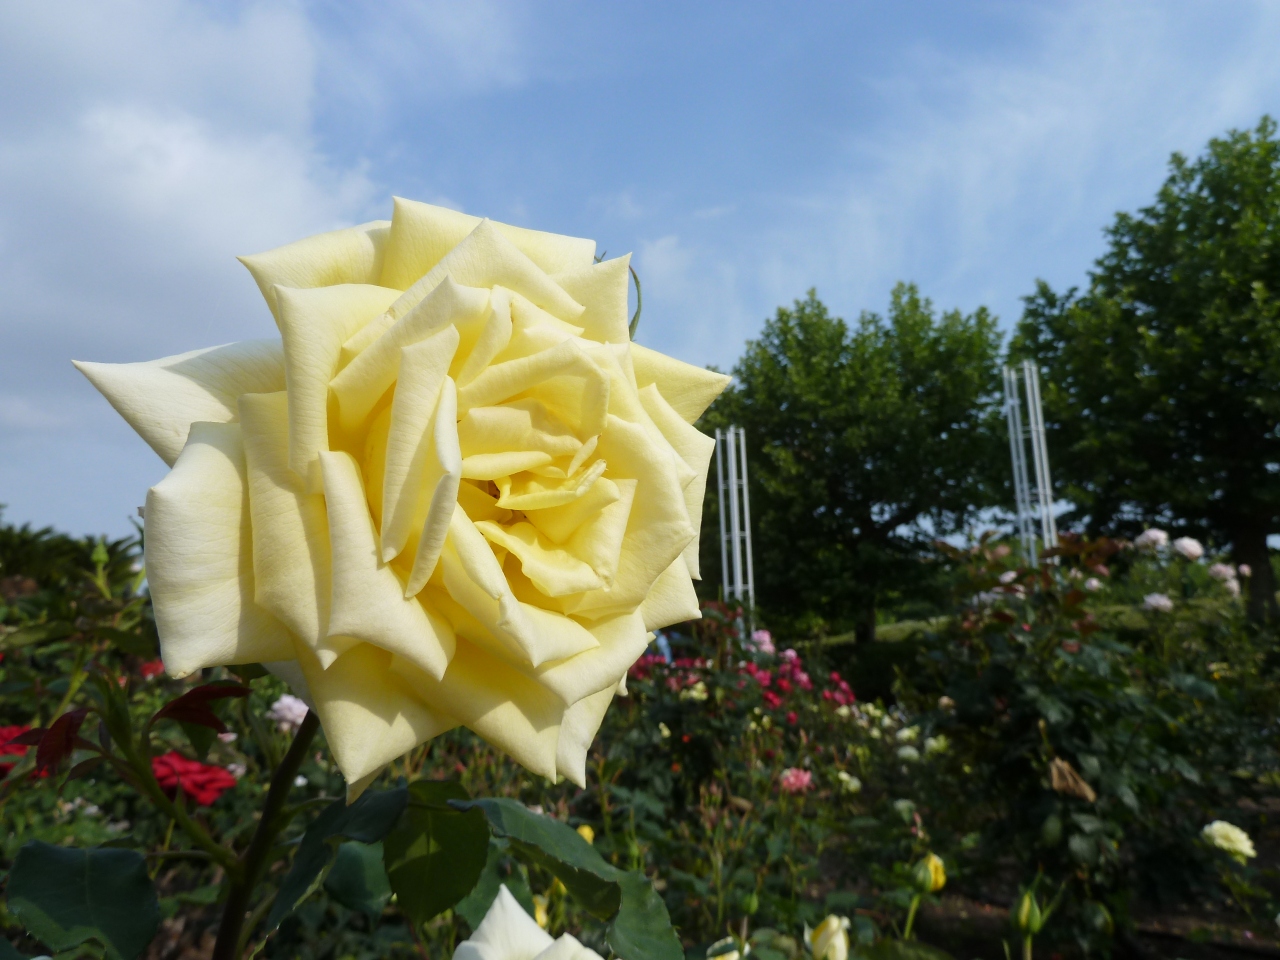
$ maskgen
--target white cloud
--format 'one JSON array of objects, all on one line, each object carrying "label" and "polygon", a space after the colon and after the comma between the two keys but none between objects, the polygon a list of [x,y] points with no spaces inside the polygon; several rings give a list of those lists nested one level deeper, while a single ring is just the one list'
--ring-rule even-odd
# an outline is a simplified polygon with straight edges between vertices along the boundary
[{"label": "white cloud", "polygon": [[[162,468],[68,363],[72,356],[98,360],[146,359],[205,345],[269,333],[272,322],[251,279],[233,257],[369,216],[373,189],[362,168],[336,169],[316,150],[310,128],[316,54],[309,25],[292,3],[245,5],[231,14],[191,3],[118,3],[0,6],[0,83],[25,95],[6,97],[0,107],[6,134],[0,145],[0,324],[6,343],[0,354],[0,457],[7,465],[0,475],[9,516],[89,531],[109,522],[116,532]],[[122,469],[91,469],[106,459]]]},{"label": "white cloud", "polygon": [[[679,297],[712,312],[696,315],[680,310],[657,333],[661,346],[693,362],[731,365],[764,318],[814,286],[834,311],[850,319],[864,309],[884,311],[894,282],[914,279],[940,308],[990,306],[1011,326],[1038,276],[1060,287],[1079,283],[1104,245],[1102,231],[1117,211],[1151,203],[1172,150],[1198,155],[1207,140],[1233,127],[1252,127],[1280,95],[1280,6],[1262,2],[1234,4],[1229,18],[1215,5],[1155,2],[1122,4],[1091,0],[1063,5],[1009,8],[1021,24],[1018,43],[996,50],[974,44],[904,47],[898,71],[875,80],[882,120],[849,125],[832,175],[804,186],[780,179],[739,203],[730,229],[694,214],[678,241],[668,237],[641,251],[679,280]],[[713,337],[689,330],[698,323],[715,328]]]}]

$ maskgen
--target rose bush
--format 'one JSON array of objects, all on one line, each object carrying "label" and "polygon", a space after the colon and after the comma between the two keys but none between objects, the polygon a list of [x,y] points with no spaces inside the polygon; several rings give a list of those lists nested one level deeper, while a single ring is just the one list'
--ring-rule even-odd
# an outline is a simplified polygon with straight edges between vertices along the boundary
[{"label": "rose bush", "polygon": [[537,774],[583,783],[586,752],[605,711],[654,629],[699,615],[694,589],[701,508],[712,441],[691,426],[729,379],[632,344],[627,325],[628,257],[596,263],[594,242],[512,227],[397,198],[392,219],[312,237],[244,260],[279,327],[279,339],[242,342],[145,363],[77,365],[173,470],[146,497],[146,566],[165,666],[177,678],[211,666],[262,662],[314,708],[353,797],[388,763],[450,727],[463,724]]}]

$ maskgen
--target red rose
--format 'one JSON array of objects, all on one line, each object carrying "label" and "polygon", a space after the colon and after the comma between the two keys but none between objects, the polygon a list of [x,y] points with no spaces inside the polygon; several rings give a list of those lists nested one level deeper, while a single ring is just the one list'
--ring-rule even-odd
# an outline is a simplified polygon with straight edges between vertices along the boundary
[{"label": "red rose", "polygon": [[223,768],[187,759],[174,750],[161,756],[152,758],[153,771],[161,787],[172,795],[179,788],[199,805],[210,805],[224,792],[235,785],[237,781],[233,775]]},{"label": "red rose", "polygon": [[149,680],[163,673],[165,668],[162,660],[158,659],[141,663],[139,671],[143,678]]},{"label": "red rose", "polygon": [[[0,755],[14,755],[21,756],[28,750],[27,746],[11,743],[12,740],[30,729],[29,725],[13,725],[11,726],[0,726]],[[6,762],[0,760],[0,775],[7,775],[16,761]]]}]

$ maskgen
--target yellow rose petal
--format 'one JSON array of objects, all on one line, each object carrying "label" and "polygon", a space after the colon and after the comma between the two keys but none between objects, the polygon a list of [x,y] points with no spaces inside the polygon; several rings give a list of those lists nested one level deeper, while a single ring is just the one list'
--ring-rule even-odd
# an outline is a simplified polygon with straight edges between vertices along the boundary
[{"label": "yellow rose petal", "polygon": [[555,780],[557,742],[564,706],[556,697],[535,681],[506,663],[465,640],[459,640],[456,653],[442,681],[436,681],[409,664],[397,661],[397,669],[424,701],[456,717],[471,730],[533,772]]},{"label": "yellow rose petal", "polygon": [[362,481],[355,460],[347,453],[322,452],[321,456],[332,556],[332,603],[330,615],[330,633],[364,640],[407,659],[437,678],[442,677],[454,652],[453,629],[439,616],[434,616],[414,597],[405,598],[403,585],[392,569],[380,562],[375,530],[367,508]]},{"label": "yellow rose petal", "polygon": [[455,327],[448,327],[433,336],[401,351],[400,371],[391,408],[382,482],[381,541],[383,559],[388,562],[404,548],[412,527],[421,525],[425,514],[424,501],[429,501],[441,481],[451,475],[455,497],[461,458],[457,447],[455,418],[447,416],[448,423],[438,422],[438,409],[447,379],[447,370],[457,347],[458,337]]},{"label": "yellow rose petal", "polygon": [[560,727],[557,748],[557,770],[559,774],[577,785],[586,788],[586,757],[616,691],[616,687],[610,687],[576,702],[566,709]]},{"label": "yellow rose petal", "polygon": [[[442,207],[395,197],[389,249],[384,263],[381,284],[405,289],[431,270],[481,223],[481,219]],[[556,273],[592,264],[595,252],[595,241],[524,229],[494,222],[493,226],[545,272]]]},{"label": "yellow rose petal", "polygon": [[[463,326],[481,320],[489,311],[489,292],[459,285],[446,277],[444,282],[415,308],[379,335],[368,348],[354,356],[332,381],[331,389],[338,406],[339,418],[344,430],[355,431],[395,381],[401,361],[401,349],[438,335],[446,328]],[[361,330],[368,330],[381,321],[380,316]]]},{"label": "yellow rose petal", "polygon": [[242,393],[269,392],[285,389],[283,349],[278,341],[252,340],[199,350],[148,362],[120,364],[73,362],[76,366],[169,466],[173,466],[182,450],[192,422],[232,422],[238,419],[237,399]]},{"label": "yellow rose petal", "polygon": [[334,758],[348,782],[358,781],[422,743],[457,725],[455,719],[426,704],[391,668],[392,654],[376,646],[362,643],[351,649],[325,670],[302,649],[298,650],[300,664]]},{"label": "yellow rose petal", "polygon": [[240,398],[240,412],[245,449],[255,570],[255,598],[258,604],[273,614],[327,666],[357,642],[353,638],[329,637],[331,565],[327,516],[323,495],[307,493],[302,482],[288,465],[288,407],[285,392],[266,394],[246,394]]},{"label": "yellow rose petal", "polygon": [[633,343],[631,349],[637,384],[641,388],[655,382],[669,404],[689,423],[694,423],[728,384],[731,378],[725,375],[694,366]]},{"label": "yellow rose petal", "polygon": [[[694,473],[693,479],[684,486],[685,503],[690,517],[700,516],[710,463],[715,447],[715,440],[690,426],[666,400],[656,385],[651,384],[640,391],[641,401],[655,424],[669,444]],[[690,573],[695,579],[699,579],[699,549],[700,531],[695,530],[695,535],[683,553]]]},{"label": "yellow rose petal", "polygon": [[395,292],[382,287],[356,284],[343,284],[306,290],[278,287],[279,320],[283,339],[289,412],[290,465],[307,483],[311,491],[318,492],[321,484],[317,458],[321,451],[329,449],[328,414],[329,385],[336,371],[342,345],[352,334],[384,310],[394,298]]},{"label": "yellow rose petal", "polygon": [[577,322],[583,327],[583,337],[600,342],[630,344],[628,304],[630,254],[568,272],[556,274],[553,278],[567,293],[584,306],[584,312]]},{"label": "yellow rose petal", "polygon": [[316,235],[261,253],[237,258],[251,273],[278,324],[280,317],[275,289],[277,285],[301,289],[339,284],[376,284],[380,282],[383,254],[390,232],[390,223],[386,221],[373,221],[359,226]]},{"label": "yellow rose petal", "polygon": [[203,667],[282,659],[291,655],[292,643],[284,626],[254,602],[253,556],[243,446],[239,424],[194,423],[188,441],[173,470],[147,494],[146,572],[152,591],[157,628],[166,640],[161,650],[168,673],[183,678]]}]

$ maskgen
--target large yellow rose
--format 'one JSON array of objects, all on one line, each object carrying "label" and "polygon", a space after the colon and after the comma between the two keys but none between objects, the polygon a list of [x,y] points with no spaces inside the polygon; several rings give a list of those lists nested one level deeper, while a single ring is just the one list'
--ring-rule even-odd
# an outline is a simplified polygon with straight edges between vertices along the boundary
[{"label": "large yellow rose", "polygon": [[280,338],[230,344],[145,363],[76,365],[173,470],[146,497],[146,566],[166,668],[180,678],[207,666],[263,662],[313,705],[351,792],[360,791],[390,760],[462,723],[536,773],[584,782],[586,751],[612,698],[655,628],[698,616],[695,590],[701,505],[713,441],[691,426],[728,380],[631,343],[627,327],[628,257],[596,263],[594,242],[505,225],[398,198],[392,219],[312,237],[244,260],[279,326]]}]

